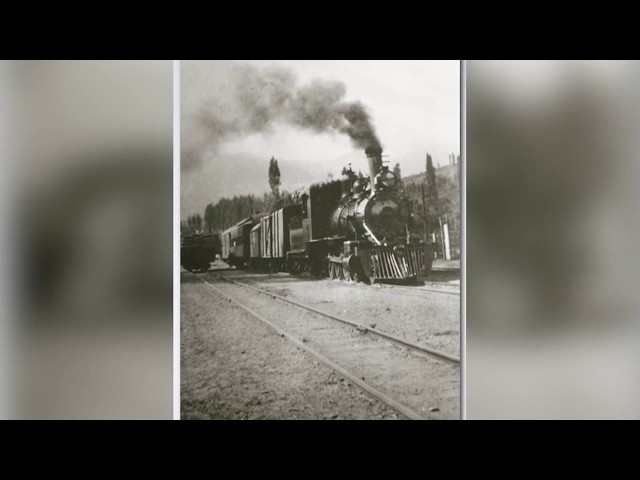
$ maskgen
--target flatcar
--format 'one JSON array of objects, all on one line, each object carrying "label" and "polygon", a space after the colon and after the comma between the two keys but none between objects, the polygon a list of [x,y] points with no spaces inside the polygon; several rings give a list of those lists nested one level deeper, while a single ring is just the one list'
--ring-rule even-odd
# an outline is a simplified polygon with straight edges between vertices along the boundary
[{"label": "flatcar", "polygon": [[210,263],[214,261],[217,253],[213,236],[208,234],[192,234],[182,236],[181,241],[181,264],[185,269],[193,272],[198,271],[207,271],[210,267]]}]

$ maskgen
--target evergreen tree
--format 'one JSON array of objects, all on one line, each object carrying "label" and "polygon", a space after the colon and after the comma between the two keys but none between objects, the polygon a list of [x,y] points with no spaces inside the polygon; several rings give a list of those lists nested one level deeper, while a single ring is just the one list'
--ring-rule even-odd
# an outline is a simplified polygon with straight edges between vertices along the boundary
[{"label": "evergreen tree", "polygon": [[438,217],[438,206],[439,202],[436,175],[431,155],[427,153],[426,170],[426,196],[428,212],[433,217]]},{"label": "evergreen tree", "polygon": [[202,218],[200,214],[195,214],[187,217],[186,225],[186,229],[190,233],[197,233],[201,231],[202,227]]},{"label": "evergreen tree", "polygon": [[212,234],[213,236],[213,247],[216,254],[221,254],[222,252],[222,244],[220,235],[217,231]]},{"label": "evergreen tree", "polygon": [[402,179],[401,169],[399,163],[396,163],[393,170],[396,180],[396,187],[400,190],[404,190],[404,185]]},{"label": "evergreen tree", "polygon": [[204,217],[205,229],[206,233],[212,234],[214,227],[214,208],[213,204],[208,204],[205,208]]},{"label": "evergreen tree", "polygon": [[273,157],[272,157],[269,164],[268,177],[269,175],[269,185],[273,196],[276,200],[280,198],[279,188],[281,184],[281,176],[277,160]]},{"label": "evergreen tree", "polygon": [[431,234],[437,221],[439,214],[439,203],[436,176],[432,158],[430,154],[427,154],[426,165],[426,171],[425,182],[421,188],[423,212],[423,218],[425,225],[425,233],[427,236]]}]

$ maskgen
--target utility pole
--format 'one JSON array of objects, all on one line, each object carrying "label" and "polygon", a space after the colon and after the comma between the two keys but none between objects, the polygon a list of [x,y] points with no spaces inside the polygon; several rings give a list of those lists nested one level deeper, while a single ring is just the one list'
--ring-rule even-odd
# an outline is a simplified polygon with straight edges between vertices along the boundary
[{"label": "utility pole", "polygon": [[422,183],[421,186],[422,201],[423,211],[423,217],[425,228],[425,241],[428,241],[428,237],[430,232],[429,229],[429,225],[427,213],[426,202],[424,183]]},{"label": "utility pole", "polygon": [[448,215],[446,218],[445,216],[445,221],[443,231],[443,240],[445,256],[445,260],[450,260],[451,258],[450,246],[449,227],[449,220]]},{"label": "utility pole", "polygon": [[442,222],[442,217],[438,216],[440,227],[440,231],[442,243],[442,251],[443,259],[446,259],[446,254],[444,238],[444,230]]}]

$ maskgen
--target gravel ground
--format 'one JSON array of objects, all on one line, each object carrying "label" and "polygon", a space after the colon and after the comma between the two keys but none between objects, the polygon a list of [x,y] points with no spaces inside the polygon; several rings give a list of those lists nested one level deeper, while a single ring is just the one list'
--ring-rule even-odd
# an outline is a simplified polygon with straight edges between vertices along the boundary
[{"label": "gravel ground", "polygon": [[[429,291],[433,288],[429,285],[411,287],[380,284],[369,285],[327,279],[297,278],[284,273],[269,275],[230,270],[221,270],[220,274],[313,307],[319,310],[354,321],[416,343],[459,357],[460,347],[459,327],[460,323],[460,296]],[[441,290],[455,291],[455,288],[448,287]],[[209,274],[204,274],[210,278],[215,278]]]},{"label": "gravel ground", "polygon": [[212,293],[208,287],[191,275],[183,272],[181,291],[181,419],[400,419],[396,412],[339,377],[330,369],[323,365],[263,324],[225,299]]},{"label": "gravel ground", "polygon": [[[337,374],[251,316],[218,295],[192,275],[182,272],[182,365],[181,374],[182,418],[319,419],[328,418],[387,419],[400,418],[391,409],[340,378]],[[285,274],[265,275],[225,269],[219,273],[314,307],[459,357],[459,296],[427,291],[442,286],[448,291],[455,291],[456,274],[443,272],[430,276],[423,287],[402,287],[387,285],[368,285],[304,278],[295,278]],[[453,365],[439,366],[436,361],[432,366],[420,369],[409,375],[398,375],[402,380],[394,386],[397,394],[416,394],[422,414],[435,406],[436,411],[424,415],[430,418],[457,418],[459,414],[459,369]],[[395,366],[385,368],[384,355],[374,355],[334,347],[322,352],[348,369],[366,372],[367,380],[386,370],[393,374]],[[233,285],[229,293],[263,312],[275,308],[273,299]],[[305,323],[289,319],[289,327],[303,328],[293,334],[304,335]],[[211,274],[199,274],[201,278],[224,288]],[[290,316],[273,310],[274,318]],[[322,350],[322,345],[311,344],[313,349]],[[345,342],[351,334],[346,330]],[[293,316],[297,307],[290,307]]]}]

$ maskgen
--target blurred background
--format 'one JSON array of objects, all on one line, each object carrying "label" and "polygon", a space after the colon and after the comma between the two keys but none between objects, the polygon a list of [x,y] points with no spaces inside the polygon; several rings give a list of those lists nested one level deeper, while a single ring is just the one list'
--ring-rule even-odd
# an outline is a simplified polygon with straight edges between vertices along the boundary
[{"label": "blurred background", "polygon": [[0,143],[3,174],[0,181],[2,234],[0,323],[0,417],[5,418],[172,418],[172,211],[172,61],[0,61]]},{"label": "blurred background", "polygon": [[621,61],[467,61],[467,71],[467,243],[467,333],[466,382],[467,418],[640,418],[639,306],[636,273],[639,254],[632,249],[637,238],[639,175],[637,157],[640,121],[637,87],[640,76],[640,63]]}]

